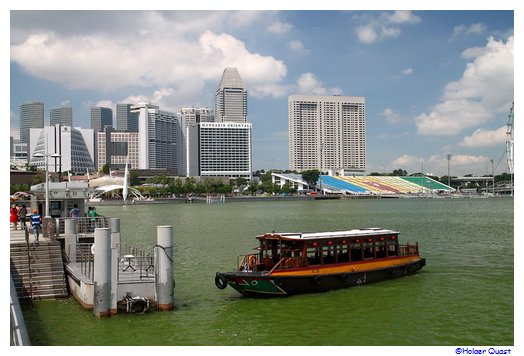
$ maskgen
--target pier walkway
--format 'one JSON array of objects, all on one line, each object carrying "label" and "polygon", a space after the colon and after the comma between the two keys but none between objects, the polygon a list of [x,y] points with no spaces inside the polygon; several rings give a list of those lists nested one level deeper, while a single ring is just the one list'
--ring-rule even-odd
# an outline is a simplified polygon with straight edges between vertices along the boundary
[{"label": "pier walkway", "polygon": [[29,232],[26,239],[26,230],[10,230],[10,273],[19,299],[50,299],[67,297],[68,295],[60,243],[56,239],[40,236],[39,243],[35,242],[33,233]]}]

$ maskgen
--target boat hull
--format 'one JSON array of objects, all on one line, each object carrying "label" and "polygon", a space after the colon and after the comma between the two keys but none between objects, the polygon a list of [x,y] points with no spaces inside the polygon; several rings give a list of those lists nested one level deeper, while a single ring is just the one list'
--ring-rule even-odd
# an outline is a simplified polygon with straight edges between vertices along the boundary
[{"label": "boat hull", "polygon": [[322,292],[377,282],[409,275],[415,273],[425,266],[426,262],[425,257],[405,264],[378,269],[339,273],[323,274],[320,273],[314,274],[310,271],[300,275],[290,275],[264,274],[264,272],[237,272],[217,273],[215,280],[218,287],[222,289],[229,285],[243,295],[257,297],[270,297],[294,295],[298,294]]}]

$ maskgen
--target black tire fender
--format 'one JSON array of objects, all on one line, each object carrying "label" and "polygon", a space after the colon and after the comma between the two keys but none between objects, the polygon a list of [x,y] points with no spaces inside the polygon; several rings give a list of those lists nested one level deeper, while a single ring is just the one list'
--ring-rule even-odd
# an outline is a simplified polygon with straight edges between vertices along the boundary
[{"label": "black tire fender", "polygon": [[221,289],[221,290],[226,288],[228,284],[228,282],[225,276],[221,273],[218,273],[217,271],[215,278],[215,284],[217,287],[217,288]]}]

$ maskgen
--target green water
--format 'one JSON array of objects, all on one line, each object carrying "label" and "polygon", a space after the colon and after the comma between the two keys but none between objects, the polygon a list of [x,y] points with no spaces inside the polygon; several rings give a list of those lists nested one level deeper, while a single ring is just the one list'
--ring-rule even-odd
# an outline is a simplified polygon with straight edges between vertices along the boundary
[{"label": "green water", "polygon": [[[268,202],[239,202],[220,204],[169,204],[122,206],[98,206],[99,214],[121,218],[122,242],[152,245],[156,243],[156,225],[174,225],[175,310],[170,312],[153,312],[143,315],[120,314],[106,319],[98,319],[72,299],[34,302],[22,305],[32,345],[326,345],[514,345],[513,287],[514,267],[513,198],[493,199],[402,199]],[[256,244],[254,235],[274,231],[311,231],[349,229],[360,227],[381,227],[400,230],[400,242],[419,242],[422,255],[427,258],[427,265],[418,275],[331,292],[272,299],[252,299],[243,297],[232,289],[218,290],[214,284],[214,272],[231,270],[236,262],[236,255],[250,252]]]}]

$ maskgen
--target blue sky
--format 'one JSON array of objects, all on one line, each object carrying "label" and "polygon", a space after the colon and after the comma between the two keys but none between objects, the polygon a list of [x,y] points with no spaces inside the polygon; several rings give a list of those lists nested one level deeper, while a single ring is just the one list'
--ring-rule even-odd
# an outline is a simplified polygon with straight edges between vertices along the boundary
[{"label": "blue sky", "polygon": [[89,128],[89,107],[99,105],[112,107],[119,102],[148,101],[175,113],[180,106],[214,107],[214,91],[225,66],[237,67],[248,90],[248,119],[253,125],[254,169],[288,169],[288,122],[287,97],[293,94],[335,94],[365,97],[367,118],[367,172],[389,172],[397,168],[440,175],[447,175],[446,153],[452,153],[451,175],[491,173],[491,158],[497,166],[496,175],[508,170],[504,155],[509,108],[514,99],[514,12],[498,10],[364,11],[285,11],[10,11],[10,113],[11,135],[18,138],[20,103],[29,100],[44,101],[47,123],[50,109],[64,104],[73,107],[74,126]]}]

